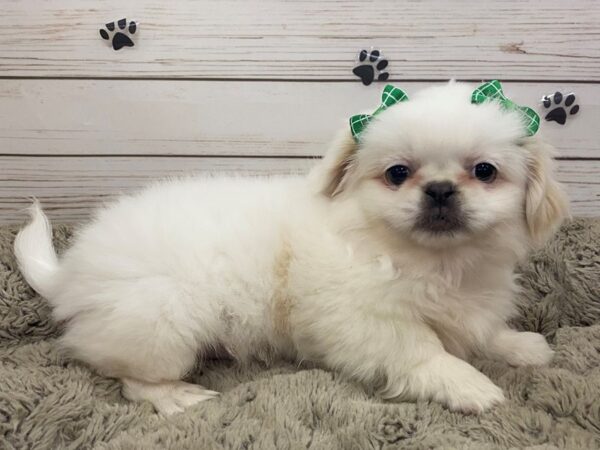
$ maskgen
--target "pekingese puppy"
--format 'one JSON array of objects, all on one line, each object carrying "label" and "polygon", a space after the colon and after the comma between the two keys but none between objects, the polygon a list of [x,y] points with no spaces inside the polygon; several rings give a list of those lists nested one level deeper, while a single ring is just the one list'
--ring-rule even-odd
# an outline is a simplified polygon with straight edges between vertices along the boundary
[{"label": "pekingese puppy", "polygon": [[551,148],[532,135],[537,127],[535,112],[506,100],[497,81],[474,90],[465,84],[454,82],[422,91],[409,100],[400,89],[386,86],[382,106],[372,115],[355,116],[331,149],[306,177],[243,178],[219,176],[162,182],[98,211],[93,221],[78,232],[71,248],[58,259],[51,242],[51,227],[37,203],[31,207],[32,221],[16,236],[15,251],[23,274],[31,286],[52,303],[55,319],[67,324],[59,344],[73,356],[107,376],[121,379],[127,399],[150,401],[159,413],[170,414],[218,395],[205,387],[181,381],[203,356],[218,349],[240,361],[259,356],[310,360],[374,387],[386,398],[434,400],[454,411],[479,413],[503,401],[503,391],[466,361],[474,356],[503,360],[514,366],[549,363],[553,353],[541,334],[511,330],[505,322],[515,313],[515,264],[552,234],[568,211],[565,196],[553,176]]}]

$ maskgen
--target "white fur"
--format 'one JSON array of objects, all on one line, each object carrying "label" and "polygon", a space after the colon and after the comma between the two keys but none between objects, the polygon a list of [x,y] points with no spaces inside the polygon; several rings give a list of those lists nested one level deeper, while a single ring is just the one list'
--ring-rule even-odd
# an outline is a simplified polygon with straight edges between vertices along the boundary
[{"label": "white fur", "polygon": [[[473,87],[452,83],[427,90],[377,116],[357,146],[346,131],[308,177],[268,178],[216,177],[170,181],[157,184],[99,211],[91,223],[80,230],[72,246],[58,261],[51,248],[49,226],[39,207],[32,208],[32,221],[18,236],[14,248],[26,279],[52,303],[56,320],[68,320],[61,343],[71,354],[107,375],[125,380],[124,395],[133,400],[150,400],[161,413],[168,414],[214,396],[214,392],[179,382],[203,355],[225,352],[241,361],[282,355],[300,360],[312,360],[369,384],[377,384],[385,397],[434,399],[457,411],[480,412],[503,400],[502,391],[464,360],[473,355],[504,359],[513,364],[544,364],[551,358],[551,351],[541,336],[509,330],[504,323],[514,312],[514,266],[532,244],[541,242],[561,221],[566,207],[563,195],[552,176],[550,156],[537,138],[525,138],[519,117],[493,104],[472,105],[469,100]],[[414,229],[425,182],[444,179],[458,183],[470,230],[450,235],[435,235]],[[412,165],[414,177],[395,190],[381,180],[386,167],[399,163]],[[484,160],[499,167],[499,181],[486,185],[470,176],[471,166]]]},{"label": "white fur", "polygon": [[58,268],[58,260],[52,244],[52,228],[50,223],[42,211],[39,203],[36,199],[33,204],[29,207],[29,212],[32,219],[26,228],[23,229],[17,236],[14,243],[15,253],[27,282],[38,292],[48,298],[52,296],[52,289]]}]

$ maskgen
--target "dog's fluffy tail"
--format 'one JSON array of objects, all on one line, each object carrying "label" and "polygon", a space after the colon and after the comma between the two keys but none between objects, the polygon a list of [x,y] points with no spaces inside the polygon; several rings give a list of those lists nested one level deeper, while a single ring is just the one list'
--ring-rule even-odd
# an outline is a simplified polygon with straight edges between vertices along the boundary
[{"label": "dog's fluffy tail", "polygon": [[20,269],[26,280],[35,291],[49,299],[52,295],[59,266],[57,255],[52,243],[52,226],[43,212],[38,201],[34,200],[33,204],[28,208],[31,219],[30,223],[19,232],[14,243],[14,250]]}]

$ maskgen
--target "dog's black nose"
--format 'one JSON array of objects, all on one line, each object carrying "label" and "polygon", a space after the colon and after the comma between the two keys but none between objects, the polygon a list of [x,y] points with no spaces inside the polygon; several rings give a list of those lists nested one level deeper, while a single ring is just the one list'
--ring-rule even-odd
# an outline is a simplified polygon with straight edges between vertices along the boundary
[{"label": "dog's black nose", "polygon": [[456,193],[456,185],[449,181],[442,181],[440,182],[431,182],[427,184],[424,188],[425,194],[431,198],[436,204],[441,205],[445,204],[448,200],[452,196]]}]

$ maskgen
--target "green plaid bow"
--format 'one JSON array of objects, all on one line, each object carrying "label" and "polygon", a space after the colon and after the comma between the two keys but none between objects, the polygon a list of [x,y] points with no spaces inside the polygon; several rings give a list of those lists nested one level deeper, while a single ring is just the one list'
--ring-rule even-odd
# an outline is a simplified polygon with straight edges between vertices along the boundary
[{"label": "green plaid bow", "polygon": [[528,136],[532,136],[538,131],[540,124],[540,119],[537,113],[531,108],[515,104],[504,95],[500,82],[497,80],[493,80],[478,87],[472,94],[471,102],[475,104],[480,104],[489,101],[498,101],[505,109],[518,111],[521,114]]},{"label": "green plaid bow", "polygon": [[349,121],[352,134],[355,140],[358,142],[360,135],[364,130],[373,117],[385,110],[396,103],[408,100],[408,97],[404,91],[391,85],[386,85],[382,93],[381,102],[380,106],[370,115],[366,114],[355,115],[351,117]]}]

